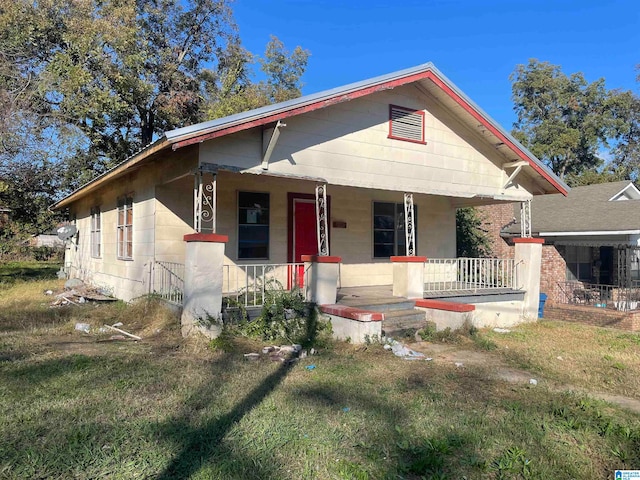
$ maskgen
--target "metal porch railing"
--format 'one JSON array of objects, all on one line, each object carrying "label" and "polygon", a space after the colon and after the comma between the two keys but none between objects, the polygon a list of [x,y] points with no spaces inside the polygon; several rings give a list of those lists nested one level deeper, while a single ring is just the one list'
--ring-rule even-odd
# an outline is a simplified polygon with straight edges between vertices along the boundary
[{"label": "metal porch railing", "polygon": [[484,258],[443,258],[439,259],[430,259],[426,261],[424,274],[425,284],[425,293],[448,292],[479,292],[500,289],[519,289],[517,281],[517,266],[514,259]]},{"label": "metal porch railing", "polygon": [[637,310],[640,305],[640,288],[637,286],[624,287],[609,285],[587,283],[578,281],[568,281],[566,282],[558,282],[558,301],[562,304],[568,304],[590,306],[615,309],[621,311]]},{"label": "metal porch railing", "polygon": [[159,296],[163,299],[170,303],[181,306],[183,304],[184,290],[184,274],[185,268],[184,264],[174,262],[158,261],[153,261],[152,266],[150,292]]},{"label": "metal porch railing", "polygon": [[306,278],[303,263],[285,263],[281,264],[257,264],[223,265],[223,297],[231,298],[246,307],[253,306],[257,307],[263,305],[266,293],[270,290],[286,290],[303,289],[306,284]]}]

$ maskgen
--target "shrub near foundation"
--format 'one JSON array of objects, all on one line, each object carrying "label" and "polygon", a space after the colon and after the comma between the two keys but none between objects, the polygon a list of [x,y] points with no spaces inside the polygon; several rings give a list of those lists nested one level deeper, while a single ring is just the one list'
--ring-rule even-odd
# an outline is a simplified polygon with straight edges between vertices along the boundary
[{"label": "shrub near foundation", "polygon": [[246,324],[242,331],[250,336],[259,338],[266,341],[283,341],[289,343],[307,345],[315,343],[319,336],[324,336],[331,333],[329,323],[321,321],[314,306],[306,301],[298,288],[290,291],[274,288],[266,291],[261,315],[255,320]]}]

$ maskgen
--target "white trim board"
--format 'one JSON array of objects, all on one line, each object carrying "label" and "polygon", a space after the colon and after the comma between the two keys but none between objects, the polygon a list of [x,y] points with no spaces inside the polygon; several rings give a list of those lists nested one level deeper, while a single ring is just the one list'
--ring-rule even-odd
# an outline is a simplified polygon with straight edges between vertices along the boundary
[{"label": "white trim board", "polygon": [[635,234],[640,234],[640,230],[620,230],[616,231],[583,231],[573,232],[569,231],[555,232],[539,232],[538,236],[542,237],[549,236],[593,236],[612,235]]}]

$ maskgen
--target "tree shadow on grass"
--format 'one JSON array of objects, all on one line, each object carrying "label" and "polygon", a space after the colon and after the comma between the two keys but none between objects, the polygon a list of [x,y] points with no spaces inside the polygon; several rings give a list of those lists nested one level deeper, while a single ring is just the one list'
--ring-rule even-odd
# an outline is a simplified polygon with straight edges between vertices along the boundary
[{"label": "tree shadow on grass", "polygon": [[[225,478],[246,479],[248,474],[253,478],[273,478],[276,468],[275,459],[271,456],[269,464],[256,462],[249,453],[240,457],[222,443],[230,430],[255,408],[259,406],[282,382],[292,370],[298,359],[296,354],[292,359],[284,362],[273,372],[266,377],[226,414],[209,421],[198,427],[194,427],[190,419],[193,415],[194,406],[198,409],[206,408],[207,404],[202,404],[203,393],[210,387],[204,385],[187,401],[182,415],[162,427],[161,431],[182,445],[180,452],[176,455],[161,473],[155,477],[159,480],[181,479],[188,478],[210,463],[212,459],[224,459],[225,466],[220,467],[224,472]],[[307,320],[306,340],[301,347],[308,348],[314,345],[317,337],[317,319],[315,311]],[[227,354],[217,362],[221,367],[231,361],[231,355]],[[226,465],[234,465],[229,470]],[[214,397],[209,401],[215,401]]]},{"label": "tree shadow on grass", "polygon": [[[200,408],[205,408],[209,405],[203,405],[201,392],[194,394],[185,406],[183,416],[161,427],[161,432],[182,444],[179,452],[156,478],[164,480],[180,478],[188,478],[197,472],[214,458],[225,458],[225,463],[234,465],[233,471],[226,471],[227,478],[247,478],[239,475],[242,471],[251,471],[252,478],[270,478],[273,466],[258,465],[250,459],[250,454],[240,458],[223,445],[223,441],[228,432],[275,390],[289,373],[294,366],[294,362],[287,362],[282,364],[255,387],[229,412],[194,428],[190,419],[193,415],[194,403],[200,403]],[[215,401],[214,397],[209,401]]]}]

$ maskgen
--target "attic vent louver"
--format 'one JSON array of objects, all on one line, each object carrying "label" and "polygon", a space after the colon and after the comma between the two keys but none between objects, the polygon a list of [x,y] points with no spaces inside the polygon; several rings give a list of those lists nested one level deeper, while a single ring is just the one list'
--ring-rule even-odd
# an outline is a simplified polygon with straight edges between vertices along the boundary
[{"label": "attic vent louver", "polygon": [[409,141],[419,143],[426,143],[424,140],[424,112],[397,106],[390,105],[390,115],[389,138]]}]

